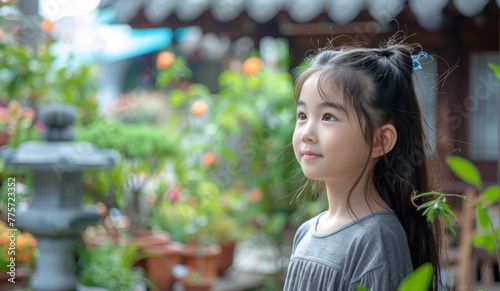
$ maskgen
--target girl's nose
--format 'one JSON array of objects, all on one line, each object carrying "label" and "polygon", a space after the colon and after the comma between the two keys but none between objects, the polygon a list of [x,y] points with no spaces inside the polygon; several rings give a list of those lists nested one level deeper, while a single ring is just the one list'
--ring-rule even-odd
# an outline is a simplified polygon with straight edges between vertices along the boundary
[{"label": "girl's nose", "polygon": [[301,134],[301,141],[305,143],[313,143],[317,142],[316,134],[315,134],[311,124],[310,123],[306,125],[305,126]]}]

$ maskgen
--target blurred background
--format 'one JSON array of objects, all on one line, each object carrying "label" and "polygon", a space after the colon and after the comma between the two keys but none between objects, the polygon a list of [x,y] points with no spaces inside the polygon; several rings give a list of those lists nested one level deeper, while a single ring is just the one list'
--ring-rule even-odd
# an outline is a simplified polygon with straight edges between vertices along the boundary
[{"label": "blurred background", "polygon": [[[43,253],[39,241],[46,239],[49,246],[71,233],[36,230],[51,227],[50,219],[20,223],[16,244],[18,284],[6,283],[10,275],[2,279],[3,290],[73,290],[56,286],[81,285],[105,287],[109,290],[187,290],[191,282],[201,283],[205,277],[210,290],[281,290],[294,232],[300,223],[326,209],[323,197],[315,197],[312,188],[300,193],[304,181],[290,145],[295,117],[292,79],[306,58],[325,46],[358,45],[375,47],[393,37],[422,46],[414,52],[425,51],[433,57],[421,60],[422,69],[415,71],[417,91],[426,119],[426,133],[431,142],[430,154],[440,157],[443,175],[436,178],[436,191],[474,196],[499,181],[499,115],[500,109],[499,0],[373,0],[290,0],[99,0],[77,1],[53,0],[0,0],[0,143],[13,152],[21,152],[22,143],[35,142],[34,154],[52,129],[70,125],[74,134],[64,141],[74,146],[64,162],[55,162],[44,173],[58,178],[50,181],[33,172],[1,164],[2,257],[0,270],[9,272],[8,233],[13,211],[9,199],[15,193],[15,212],[18,219],[40,205],[51,210],[39,217],[82,207],[99,216],[97,220],[78,219],[80,224],[68,226],[76,239],[74,262],[57,276],[73,278],[67,283],[43,289],[44,280],[32,280]],[[450,290],[499,283],[497,256],[469,243],[473,230],[458,227],[458,235],[450,236],[447,280]],[[480,175],[481,187],[475,187],[447,167],[445,158],[453,153],[470,161]],[[91,158],[88,143],[102,149],[112,149],[117,156],[106,169],[81,170],[79,166]],[[56,103],[74,106],[60,114],[75,115],[66,125],[40,115],[42,107]],[[462,198],[447,200],[464,226],[476,216],[465,211]],[[32,198],[41,192],[60,195],[49,202]],[[81,172],[81,178],[67,182],[66,173]],[[53,155],[68,154],[52,143]],[[410,157],[402,157],[401,163],[418,163]],[[110,266],[111,257],[124,259]]]}]

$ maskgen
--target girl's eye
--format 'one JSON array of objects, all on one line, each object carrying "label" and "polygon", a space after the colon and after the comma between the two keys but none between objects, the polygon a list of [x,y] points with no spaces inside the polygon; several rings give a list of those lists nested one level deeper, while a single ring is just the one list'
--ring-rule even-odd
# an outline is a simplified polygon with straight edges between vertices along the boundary
[{"label": "girl's eye", "polygon": [[336,119],[333,115],[329,114],[324,114],[323,116],[323,120],[326,121],[335,121]]},{"label": "girl's eye", "polygon": [[297,115],[297,120],[304,120],[306,119],[306,115],[302,112],[298,112]]}]

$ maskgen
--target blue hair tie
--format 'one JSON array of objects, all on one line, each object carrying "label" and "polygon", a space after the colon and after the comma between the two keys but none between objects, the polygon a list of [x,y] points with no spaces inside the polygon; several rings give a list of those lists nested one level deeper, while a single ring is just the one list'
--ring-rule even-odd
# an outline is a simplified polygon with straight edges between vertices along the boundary
[{"label": "blue hair tie", "polygon": [[422,69],[422,67],[419,61],[420,58],[431,58],[432,60],[432,56],[429,55],[425,52],[420,52],[420,53],[416,55],[412,55],[413,70],[418,70]]}]

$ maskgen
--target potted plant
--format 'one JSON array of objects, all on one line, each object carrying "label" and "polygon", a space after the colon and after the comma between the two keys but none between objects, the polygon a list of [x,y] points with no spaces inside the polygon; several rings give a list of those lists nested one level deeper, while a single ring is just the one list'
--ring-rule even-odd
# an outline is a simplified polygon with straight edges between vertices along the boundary
[{"label": "potted plant", "polygon": [[188,230],[188,240],[183,249],[182,248],[183,263],[194,270],[196,270],[199,275],[207,274],[216,277],[218,276],[218,268],[221,252],[221,247],[213,239],[208,232],[208,222],[206,218],[201,216],[197,216],[190,223],[185,226]]},{"label": "potted plant", "polygon": [[[0,249],[1,253],[0,258],[0,291],[5,284],[12,287],[12,282],[27,282],[35,265],[38,252],[35,238],[30,233],[18,231],[11,229],[4,221],[0,221]],[[15,237],[15,249],[12,249],[12,237]],[[13,258],[15,261],[11,262]],[[11,268],[13,263],[13,270]]]},{"label": "potted plant", "polygon": [[[109,208],[119,208],[130,220],[130,231],[134,235],[149,227],[147,224],[148,218],[167,187],[163,178],[162,173],[168,160],[176,155],[178,151],[177,137],[175,133],[170,132],[165,128],[152,124],[128,124],[120,122],[101,120],[79,129],[77,140],[88,141],[105,148],[113,148],[120,152],[122,158],[118,166],[110,171],[99,171],[87,174],[85,180],[86,197],[102,202]],[[145,204],[151,197],[154,203]],[[154,195],[147,198],[146,195]]]},{"label": "potted plant", "polygon": [[[256,232],[251,222],[255,213],[250,210],[255,203],[257,198],[251,198],[257,195],[244,192],[246,191],[235,188],[232,188],[222,192],[215,200],[215,203],[210,203],[210,207],[207,226],[207,231],[210,236],[221,248],[221,254],[218,263],[218,275],[223,276],[225,271],[232,266],[236,247],[238,243],[247,239]],[[256,191],[255,189],[249,192]]]},{"label": "potted plant", "polygon": [[247,237],[247,233],[245,233],[245,228],[239,228],[239,225],[235,219],[224,213],[214,215],[210,220],[209,225],[209,233],[220,247],[221,251],[217,265],[217,276],[223,276],[225,272],[233,263],[234,255],[237,242],[243,240]]},{"label": "potted plant", "polygon": [[134,268],[134,264],[138,257],[138,253],[136,248],[132,246],[122,244],[117,246],[110,242],[109,243],[97,246],[91,248],[87,247],[80,248],[78,252],[80,258],[79,265],[79,282],[77,286],[77,291],[110,291],[114,290],[133,291],[146,291],[146,279],[142,270],[138,268]]},{"label": "potted plant", "polygon": [[172,290],[175,279],[173,272],[174,267],[182,263],[182,254],[183,244],[176,242],[170,242],[164,245],[150,246],[144,250],[145,256],[145,268],[148,279],[160,290]]},{"label": "potted plant", "polygon": [[[183,263],[195,269],[198,269],[208,273],[217,274],[217,265],[220,255],[220,247],[209,234],[208,220],[204,211],[204,206],[199,204],[194,197],[178,194],[182,196],[177,201],[167,200],[163,202],[151,218],[150,222],[152,226],[164,230],[170,234],[172,241],[182,243],[181,255],[183,256]],[[169,191],[181,191],[177,186]]]}]

